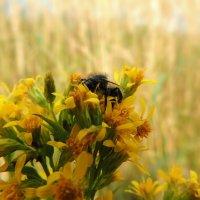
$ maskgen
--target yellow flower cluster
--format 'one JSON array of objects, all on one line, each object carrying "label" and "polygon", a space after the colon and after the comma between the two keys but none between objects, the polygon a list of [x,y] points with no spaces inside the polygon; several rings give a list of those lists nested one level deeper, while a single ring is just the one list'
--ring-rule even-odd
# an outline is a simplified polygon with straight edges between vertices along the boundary
[{"label": "yellow flower cluster", "polygon": [[126,191],[135,195],[145,200],[154,200],[158,199],[169,200],[199,200],[200,198],[200,182],[196,172],[192,171],[190,171],[190,176],[188,177],[184,176],[180,167],[174,166],[167,172],[162,171],[164,170],[158,170],[158,172],[159,180],[154,181],[150,178],[147,178],[147,180],[144,180],[140,183],[136,181],[132,181],[130,186],[128,190],[126,190]]},{"label": "yellow flower cluster", "polygon": [[[95,199],[112,199],[112,194],[110,191],[105,197],[96,197],[96,192],[105,187],[117,179],[116,172],[120,165],[126,161],[130,161],[144,173],[149,174],[140,163],[140,158],[139,153],[147,149],[142,145],[142,141],[148,136],[151,131],[150,121],[153,114],[153,106],[145,117],[146,107],[146,103],[141,99],[141,113],[135,109],[136,97],[136,92],[141,84],[152,82],[143,79],[145,74],[142,69],[129,67],[125,66],[120,74],[115,74],[116,79],[116,83],[109,81],[106,76],[102,75],[90,76],[90,78],[84,78],[76,74],[72,75],[68,85],[63,94],[56,91],[54,80],[50,72],[47,74],[44,80],[40,77],[21,80],[11,91],[5,84],[1,84],[4,91],[0,97],[0,157],[3,157],[4,162],[0,164],[0,172],[14,172],[14,176],[10,177],[8,181],[0,180],[0,198],[5,200],[14,199],[19,200],[29,198],[46,198],[60,200],[68,199],[70,200]],[[157,182],[152,186],[152,191],[157,186]],[[148,180],[148,185],[152,184],[152,180]],[[139,186],[135,182],[134,186]]]}]

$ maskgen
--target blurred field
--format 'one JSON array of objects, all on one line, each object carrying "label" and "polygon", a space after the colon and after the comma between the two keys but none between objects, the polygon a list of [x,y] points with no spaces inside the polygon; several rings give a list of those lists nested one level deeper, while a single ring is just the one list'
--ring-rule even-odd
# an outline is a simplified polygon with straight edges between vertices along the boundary
[{"label": "blurred field", "polygon": [[44,1],[30,0],[16,1],[0,0],[0,80],[11,86],[20,78],[44,74],[51,69],[57,81],[58,85],[64,82],[69,74],[73,72],[81,72],[85,75],[92,72],[105,72],[112,76],[114,68],[120,68],[125,64],[133,66],[143,66],[146,70],[146,78],[155,79],[159,82],[154,86],[143,86],[146,91],[144,95],[149,102],[156,104],[156,110],[153,122],[153,132],[148,142],[150,150],[142,155],[142,161],[153,174],[159,168],[165,168],[176,163],[187,169],[191,168],[200,173],[199,147],[200,143],[200,108],[199,104],[200,94],[200,0],[182,0],[176,1],[154,0],[150,1],[140,0],[117,0],[113,1],[101,0],[87,0],[83,1],[73,0],[48,0]]}]

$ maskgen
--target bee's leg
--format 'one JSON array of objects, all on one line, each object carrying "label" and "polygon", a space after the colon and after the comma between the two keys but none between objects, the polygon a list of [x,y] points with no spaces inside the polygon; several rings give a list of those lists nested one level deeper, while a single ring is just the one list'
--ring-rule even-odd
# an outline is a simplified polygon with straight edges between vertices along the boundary
[{"label": "bee's leg", "polygon": [[112,91],[112,95],[110,96],[116,97],[118,102],[118,103],[122,103],[121,102],[123,98],[123,96],[121,90],[117,87],[115,88],[113,88]]},{"label": "bee's leg", "polygon": [[95,88],[95,91],[94,91],[96,94],[99,87],[100,83],[98,83]]}]

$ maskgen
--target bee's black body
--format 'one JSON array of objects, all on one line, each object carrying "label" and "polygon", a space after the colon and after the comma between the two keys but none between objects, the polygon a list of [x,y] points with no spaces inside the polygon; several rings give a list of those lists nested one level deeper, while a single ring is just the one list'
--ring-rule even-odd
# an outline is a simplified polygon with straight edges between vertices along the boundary
[{"label": "bee's black body", "polygon": [[107,76],[100,74],[94,74],[96,75],[91,75],[86,79],[82,79],[81,82],[82,83],[86,85],[90,91],[94,92],[98,94],[99,93],[103,95],[105,99],[105,105],[107,105],[107,97],[110,96],[117,98],[118,103],[120,103],[122,100],[123,96],[121,90],[115,85],[118,85],[114,83],[109,81],[107,78]]}]

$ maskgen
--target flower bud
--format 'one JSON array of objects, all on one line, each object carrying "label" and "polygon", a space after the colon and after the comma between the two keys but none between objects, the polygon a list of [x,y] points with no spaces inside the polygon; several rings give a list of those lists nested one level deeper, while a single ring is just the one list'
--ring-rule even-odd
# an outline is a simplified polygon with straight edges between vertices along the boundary
[{"label": "flower bud", "polygon": [[53,103],[53,102],[55,98],[55,96],[51,93],[54,93],[56,90],[54,82],[54,80],[51,73],[49,73],[51,72],[47,73],[45,79],[45,83],[44,94],[46,98],[48,101],[48,102]]}]

